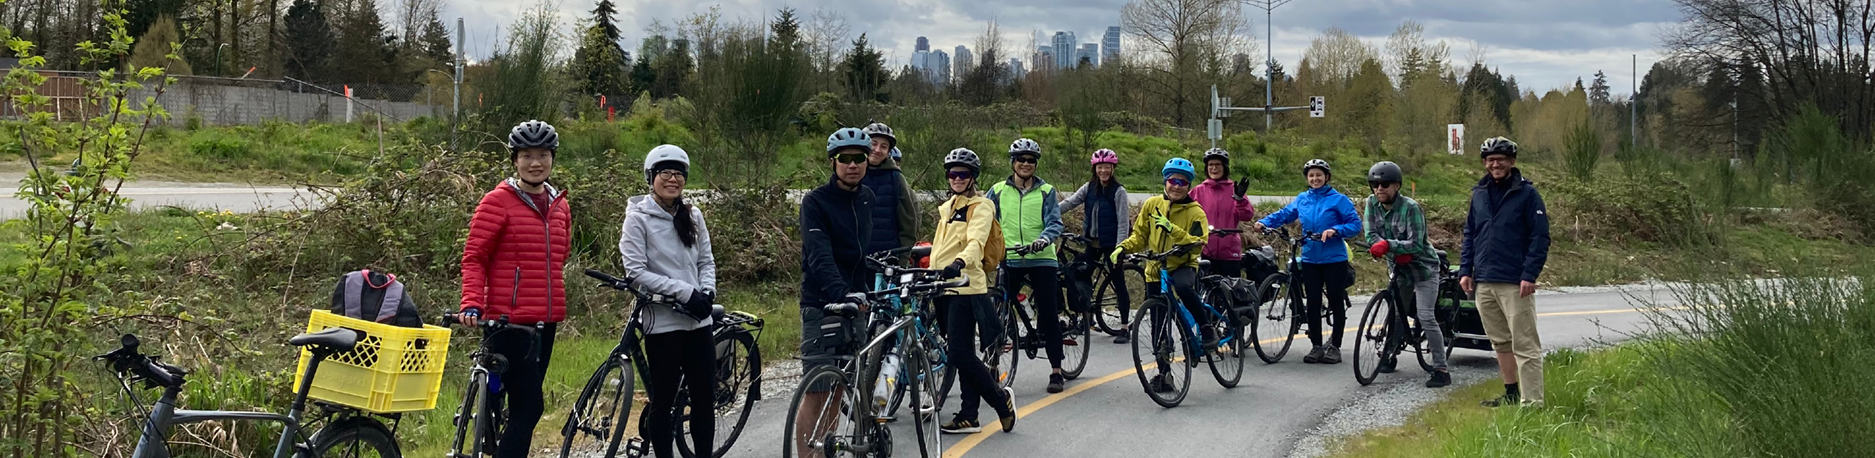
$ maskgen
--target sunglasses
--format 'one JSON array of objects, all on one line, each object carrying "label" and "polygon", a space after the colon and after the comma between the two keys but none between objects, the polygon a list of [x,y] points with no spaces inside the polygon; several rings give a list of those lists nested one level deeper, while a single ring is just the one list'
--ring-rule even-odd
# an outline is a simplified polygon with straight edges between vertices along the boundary
[{"label": "sunglasses", "polygon": [[1191,181],[1181,178],[1167,178],[1165,183],[1172,186],[1181,187],[1185,187],[1190,185]]},{"label": "sunglasses", "polygon": [[840,154],[835,157],[838,162],[842,164],[859,164],[867,161],[867,156],[862,154]]},{"label": "sunglasses", "polygon": [[1371,182],[1370,187],[1374,189],[1380,189],[1389,187],[1398,183],[1384,182]]},{"label": "sunglasses", "polygon": [[1030,156],[1019,156],[1013,159],[1014,162],[1028,164],[1034,164],[1038,163],[1038,158]]},{"label": "sunglasses", "polygon": [[955,180],[975,178],[975,173],[967,171],[949,171],[946,175],[948,179]]}]

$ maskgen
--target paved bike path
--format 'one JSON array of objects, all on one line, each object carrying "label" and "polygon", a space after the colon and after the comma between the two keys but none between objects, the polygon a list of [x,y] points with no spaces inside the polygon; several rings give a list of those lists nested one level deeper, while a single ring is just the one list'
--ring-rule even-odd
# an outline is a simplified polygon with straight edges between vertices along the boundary
[{"label": "paved bike path", "polygon": [[[1014,433],[987,432],[968,436],[944,435],[945,457],[1115,457],[1172,456],[1287,457],[1305,433],[1338,408],[1362,396],[1372,395],[1396,383],[1423,383],[1426,376],[1409,357],[1395,374],[1382,374],[1373,386],[1360,387],[1352,375],[1351,359],[1337,365],[1310,365],[1299,362],[1309,345],[1302,335],[1282,362],[1267,366],[1251,355],[1239,387],[1227,390],[1218,385],[1205,365],[1193,368],[1190,392],[1179,408],[1161,408],[1146,396],[1133,371],[1129,345],[1114,345],[1111,338],[1096,334],[1091,345],[1088,366],[1081,379],[1070,381],[1065,393],[1046,394],[1046,358],[1021,361],[1016,385],[1018,409],[1022,416]],[[1645,327],[1646,317],[1635,309],[1649,304],[1630,300],[1630,295],[1656,303],[1671,304],[1671,294],[1661,289],[1639,288],[1631,292],[1545,293],[1537,298],[1540,329],[1546,348],[1576,347],[1619,340]],[[728,457],[779,457],[789,393],[769,392],[752,414],[748,426]],[[1490,352],[1460,348],[1453,354],[1452,371],[1497,372]],[[918,456],[909,423],[899,422],[893,426],[898,445],[896,456]],[[1355,326],[1366,299],[1357,297],[1347,326]],[[995,414],[986,407],[980,416],[987,429],[995,429]],[[1343,332],[1344,360],[1352,353],[1353,332]],[[954,411],[954,396],[941,417],[946,421]]]}]

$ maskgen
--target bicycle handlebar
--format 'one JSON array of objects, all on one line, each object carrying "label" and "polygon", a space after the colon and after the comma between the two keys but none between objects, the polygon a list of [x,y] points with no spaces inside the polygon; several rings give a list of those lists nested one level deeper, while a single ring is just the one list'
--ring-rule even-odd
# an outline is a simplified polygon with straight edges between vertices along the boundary
[{"label": "bicycle handlebar", "polygon": [[121,376],[126,373],[134,375],[138,379],[146,380],[152,385],[175,388],[180,387],[189,371],[181,368],[159,362],[161,356],[148,356],[139,352],[140,340],[132,334],[124,334],[120,339],[120,348],[104,355],[94,356],[94,360],[109,362],[112,370]]},{"label": "bicycle handlebar", "polygon": [[1126,262],[1155,261],[1160,261],[1169,257],[1188,253],[1194,248],[1203,244],[1185,244],[1183,245],[1178,245],[1167,251],[1156,253],[1136,253],[1128,255],[1123,258]]}]

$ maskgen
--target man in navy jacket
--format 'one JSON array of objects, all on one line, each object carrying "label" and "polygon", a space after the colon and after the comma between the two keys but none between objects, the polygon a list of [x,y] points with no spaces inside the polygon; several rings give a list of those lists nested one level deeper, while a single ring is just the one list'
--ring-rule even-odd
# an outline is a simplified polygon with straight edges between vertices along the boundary
[{"label": "man in navy jacket", "polygon": [[1549,221],[1542,198],[1531,182],[1524,178],[1516,167],[1517,145],[1503,136],[1485,140],[1481,148],[1481,157],[1487,173],[1473,189],[1463,237],[1460,272],[1462,288],[1475,295],[1482,322],[1496,352],[1500,371],[1506,390],[1504,396],[1483,402],[1487,406],[1513,405],[1519,403],[1540,406],[1543,401],[1542,347],[1537,332],[1533,297],[1538,277],[1546,263],[1550,241]]}]

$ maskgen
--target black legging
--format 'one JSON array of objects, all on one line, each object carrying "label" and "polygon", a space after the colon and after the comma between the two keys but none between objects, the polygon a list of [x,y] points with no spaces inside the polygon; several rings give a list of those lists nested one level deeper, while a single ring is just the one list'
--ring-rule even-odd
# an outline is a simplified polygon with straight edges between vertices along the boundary
[{"label": "black legging", "polygon": [[[497,458],[525,458],[529,453],[535,427],[543,413],[543,381],[552,356],[557,324],[546,324],[538,334],[538,340],[530,339],[528,331],[507,329],[484,335],[484,339],[493,338],[489,343],[490,351],[502,355],[508,362],[508,368],[502,373],[495,376],[500,380],[501,392],[488,397],[491,406],[507,405],[507,416],[496,454]],[[536,359],[528,359],[531,352]]]},{"label": "black legging", "polygon": [[[1200,325],[1199,327],[1204,336],[1199,336],[1209,340],[1214,332],[1208,324],[1211,317],[1203,308],[1197,291],[1198,277],[1196,269],[1188,266],[1172,270],[1173,291],[1178,297],[1179,301]],[[1151,282],[1146,284],[1147,289],[1154,294],[1158,294],[1162,287],[1161,282]],[[1173,317],[1159,317],[1160,310],[1155,310],[1152,319],[1156,321],[1162,319],[1169,320],[1177,326],[1183,326]],[[1156,333],[1162,330],[1155,326],[1151,331]],[[1155,334],[1154,339],[1163,337]]]},{"label": "black legging", "polygon": [[[1308,335],[1312,344],[1316,346],[1323,346],[1321,331],[1324,309],[1327,311],[1328,324],[1331,328],[1328,345],[1339,348],[1346,321],[1345,311],[1349,301],[1347,289],[1353,282],[1351,267],[1347,261],[1326,264],[1302,264],[1302,278],[1307,295],[1307,305],[1305,317],[1308,325]],[[1330,305],[1324,308],[1323,299],[1324,288]]]},{"label": "black legging", "polygon": [[1058,279],[1059,269],[1054,266],[1038,266],[1034,267],[1007,267],[1003,269],[1004,279],[1003,283],[1006,293],[1013,295],[1026,283],[1031,287],[1031,301],[1038,315],[1034,317],[1039,336],[1044,342],[1047,355],[1053,369],[1060,369],[1064,356],[1062,346],[1062,332],[1060,324],[1061,300],[1061,290]]},{"label": "black legging", "polygon": [[689,392],[690,423],[692,450],[713,450],[715,383],[715,350],[709,327],[692,330],[646,335],[646,356],[649,373],[647,377],[649,397],[640,433],[648,439],[657,458],[670,458],[674,456],[675,427],[673,411],[680,376]]},{"label": "black legging", "polygon": [[[1210,263],[1206,275],[1222,275],[1228,277],[1237,277],[1241,275],[1243,260],[1227,260],[1210,258],[1206,258]],[[1262,279],[1252,279],[1259,282]]]},{"label": "black legging", "polygon": [[981,401],[988,400],[995,406],[1005,405],[1007,400],[986,364],[978,356],[979,347],[976,343],[977,330],[981,327],[985,343],[993,342],[1001,333],[990,298],[987,294],[953,295],[940,297],[939,309],[945,317],[948,365],[956,370],[961,386],[959,419],[976,420]]},{"label": "black legging", "polygon": [[[1090,245],[1088,253],[1102,257],[1100,268],[1107,269],[1107,277],[1113,279],[1110,283],[1115,293],[1121,324],[1126,325],[1130,319],[1131,311],[1131,303],[1129,291],[1124,271],[1115,268],[1103,258],[1115,247],[1094,245]],[[1097,289],[1101,286],[1097,284],[1092,286]],[[1090,291],[1090,293],[1098,293],[1098,291]],[[1098,300],[1097,297],[1090,300]]]}]

